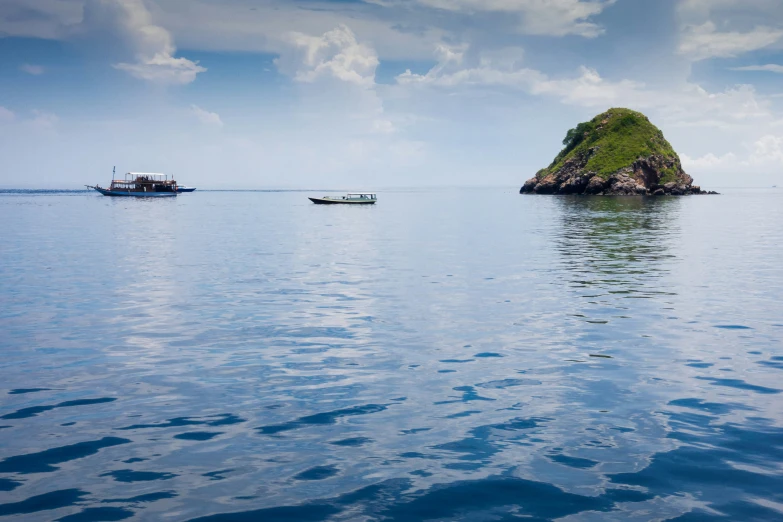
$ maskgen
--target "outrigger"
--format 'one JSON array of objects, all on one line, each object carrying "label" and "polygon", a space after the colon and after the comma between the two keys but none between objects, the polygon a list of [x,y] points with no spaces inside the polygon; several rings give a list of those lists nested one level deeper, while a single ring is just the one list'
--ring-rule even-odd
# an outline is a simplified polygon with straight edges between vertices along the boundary
[{"label": "outrigger", "polygon": [[123,180],[114,179],[116,174],[116,166],[113,170],[112,180],[109,189],[97,186],[84,185],[87,187],[93,189],[106,196],[129,197],[172,197],[177,195],[178,191],[178,186],[176,181],[165,174],[153,173],[127,172]]}]

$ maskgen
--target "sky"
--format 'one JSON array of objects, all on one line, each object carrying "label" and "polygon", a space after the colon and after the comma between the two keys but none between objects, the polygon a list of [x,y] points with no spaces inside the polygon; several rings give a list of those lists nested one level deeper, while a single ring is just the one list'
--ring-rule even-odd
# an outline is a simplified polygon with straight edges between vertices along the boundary
[{"label": "sky", "polygon": [[519,186],[554,158],[568,129],[614,106],[643,111],[664,133],[697,183],[705,188],[783,186],[783,0],[0,0],[0,187],[75,188],[84,184],[109,183],[112,170],[172,173],[180,183],[206,188],[282,188],[366,190],[387,187],[438,186]]}]

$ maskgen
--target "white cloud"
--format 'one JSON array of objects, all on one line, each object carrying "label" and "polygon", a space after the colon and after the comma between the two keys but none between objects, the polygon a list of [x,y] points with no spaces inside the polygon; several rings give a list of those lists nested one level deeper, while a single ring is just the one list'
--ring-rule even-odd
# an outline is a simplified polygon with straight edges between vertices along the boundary
[{"label": "white cloud", "polygon": [[737,156],[733,153],[729,152],[721,156],[718,156],[712,153],[709,153],[701,157],[693,158],[684,153],[680,155],[683,166],[685,170],[694,169],[698,170],[703,169],[707,169],[719,167],[724,167],[728,165],[737,165]]},{"label": "white cloud", "polygon": [[[0,35],[23,36],[57,39],[79,39],[86,35],[110,37],[113,43],[125,40],[129,43],[135,56],[135,62],[118,63],[113,66],[141,79],[162,84],[186,84],[194,81],[198,73],[205,72],[205,68],[186,58],[175,58],[176,49],[171,33],[163,27],[154,23],[144,0],[4,0],[0,5]],[[35,75],[43,73],[45,69],[36,65],[22,65],[21,70]]]},{"label": "white cloud", "polygon": [[39,65],[27,64],[23,64],[20,68],[20,70],[27,73],[31,75],[42,75],[45,71],[44,67]]},{"label": "white cloud", "polygon": [[[563,36],[572,34],[590,38],[604,33],[603,28],[588,20],[593,16],[600,14],[606,7],[612,5],[617,0],[416,0],[416,3],[426,7],[469,14],[480,12],[493,12],[517,14],[520,18],[519,31],[525,34],[538,35]],[[375,0],[379,5],[411,5],[400,1]]]},{"label": "white cloud", "polygon": [[487,65],[459,69],[452,71],[445,71],[442,63],[423,75],[412,73],[409,69],[395,78],[400,85],[428,85],[442,87],[471,86],[488,86],[511,87],[531,91],[535,86],[540,85],[547,80],[547,76],[536,70],[524,68],[513,70],[505,70],[497,69]]},{"label": "white cloud", "polygon": [[175,58],[165,53],[160,53],[148,58],[140,58],[139,62],[130,64],[126,63],[120,63],[112,65],[117,69],[125,71],[137,78],[161,84],[187,84],[194,81],[198,73],[205,72],[206,68],[199,66],[196,62],[183,58]]},{"label": "white cloud", "polygon": [[558,80],[547,79],[536,84],[532,90],[532,94],[544,94],[557,96],[565,103],[593,107],[604,107],[619,104],[635,106],[643,105],[645,96],[644,84],[625,79],[618,81],[610,81],[602,78],[596,70],[582,66],[578,77],[572,79]]},{"label": "white cloud", "polygon": [[450,48],[441,45],[437,50],[438,64],[425,74],[415,74],[408,70],[396,78],[399,85],[426,85],[449,88],[460,86],[497,87],[517,89],[532,95],[544,95],[553,96],[568,104],[591,107],[596,106],[607,106],[622,100],[629,100],[640,96],[635,96],[643,88],[643,84],[627,80],[616,82],[604,80],[595,69],[580,67],[578,77],[562,79],[554,79],[540,71],[520,66],[522,50],[515,48],[513,53],[500,53],[501,61],[490,55],[479,55],[477,66],[464,66],[465,48]]},{"label": "white cloud", "polygon": [[524,11],[522,28],[524,33],[557,36],[572,34],[588,37],[595,37],[604,33],[603,28],[586,20],[595,15],[599,14],[608,6],[613,4],[615,0],[600,1],[558,0],[546,2],[538,0],[529,0]]},{"label": "white cloud", "polygon": [[339,26],[318,36],[294,32],[287,37],[288,48],[284,49],[275,63],[280,72],[289,76],[302,85],[304,89],[301,93],[308,98],[302,101],[302,107],[305,111],[322,118],[338,118],[343,123],[362,132],[377,134],[391,134],[397,129],[394,123],[385,113],[382,100],[376,90],[375,75],[379,60],[374,48],[363,42],[359,42],[351,29],[344,25]]},{"label": "white cloud", "polygon": [[757,165],[774,164],[783,165],[783,136],[765,135],[753,144],[753,151],[750,157],[749,162],[753,165]]},{"label": "white cloud", "polygon": [[204,124],[213,126],[222,127],[223,123],[220,117],[217,113],[208,111],[201,108],[194,104],[195,105],[191,105],[191,112],[195,115],[198,120]]},{"label": "white cloud", "polygon": [[396,77],[397,84],[406,85],[427,85],[443,87],[454,87],[459,85],[478,86],[499,86],[525,88],[538,79],[545,77],[537,71],[517,66],[523,55],[523,49],[515,48],[518,54],[519,60],[509,59],[509,53],[505,53],[503,59],[498,63],[492,56],[482,55],[478,58],[478,62],[475,66],[465,65],[468,46],[449,46],[440,43],[434,51],[438,62],[426,74],[415,74],[409,69]]},{"label": "white cloud", "polygon": [[186,58],[174,58],[176,51],[171,34],[164,28],[153,23],[151,15],[142,0],[99,0],[100,4],[114,12],[121,27],[134,47],[136,55],[136,63],[118,63],[113,66],[138,78],[160,84],[187,84],[193,82],[198,74],[207,70],[205,68]]},{"label": "white cloud", "polygon": [[289,38],[292,51],[282,54],[276,63],[281,72],[292,74],[296,81],[310,83],[323,78],[330,78],[364,87],[372,87],[375,83],[375,73],[379,60],[375,50],[369,46],[358,42],[354,33],[345,24],[340,26],[319,36],[313,36],[300,33],[290,33]]},{"label": "white cloud", "polygon": [[776,73],[783,74],[783,65],[771,64],[765,65],[749,66],[737,67],[731,68],[731,70],[738,71],[763,71]]},{"label": "white cloud", "polygon": [[712,127],[720,129],[727,129],[732,127],[753,125],[769,121],[772,117],[772,110],[768,100],[760,96],[752,85],[740,85],[718,92],[710,92],[697,84],[687,84],[678,91],[651,93],[659,96],[660,106],[676,125],[683,126],[693,126]]},{"label": "white cloud", "polygon": [[758,138],[755,142],[743,144],[746,152],[742,157],[732,152],[719,155],[708,153],[700,157],[693,158],[685,154],[680,154],[683,165],[686,170],[702,171],[706,172],[715,171],[727,171],[741,169],[754,172],[761,172],[765,169],[778,169],[783,166],[783,137],[769,134]]},{"label": "white cloud", "polygon": [[293,129],[286,125],[278,133],[278,140],[290,142],[279,150],[275,150],[275,155],[284,154],[281,150],[292,151],[290,161],[309,165],[308,169],[322,173],[330,173],[331,182],[348,172],[363,172],[357,179],[374,179],[380,171],[387,173],[425,162],[427,147],[421,140],[412,139],[403,131],[414,123],[403,113],[387,112],[384,106],[384,98],[390,86],[376,84],[376,71],[379,61],[376,50],[368,41],[358,38],[351,28],[340,25],[323,33],[314,34],[295,33],[286,36],[287,47],[283,48],[275,63],[280,73],[288,76],[296,83],[291,90],[299,96],[287,117],[294,125]]},{"label": "white cloud", "polygon": [[12,111],[0,105],[0,123],[9,123],[15,121],[15,113]]},{"label": "white cloud", "polygon": [[720,32],[712,21],[708,21],[700,25],[689,25],[684,28],[679,47],[680,54],[686,55],[695,61],[711,58],[722,58],[735,57],[748,52],[764,48],[773,44],[783,37],[783,30],[764,26],[757,26],[753,30],[746,32],[731,31],[727,32]]}]

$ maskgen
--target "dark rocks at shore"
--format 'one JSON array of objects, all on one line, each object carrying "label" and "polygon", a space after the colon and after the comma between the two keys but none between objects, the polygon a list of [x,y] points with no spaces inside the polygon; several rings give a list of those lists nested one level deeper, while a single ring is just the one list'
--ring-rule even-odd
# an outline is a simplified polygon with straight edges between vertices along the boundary
[{"label": "dark rocks at shore", "polygon": [[[612,174],[605,178],[597,174],[583,171],[583,162],[577,158],[568,162],[556,172],[540,178],[536,177],[527,180],[520,190],[520,194],[587,195],[652,196],[714,195],[718,192],[702,190],[700,186],[694,185],[692,178],[680,169],[677,173],[677,181],[661,183],[661,170],[657,165],[664,163],[663,158],[650,157],[636,162],[631,166]],[[665,168],[680,167],[673,165]]]}]

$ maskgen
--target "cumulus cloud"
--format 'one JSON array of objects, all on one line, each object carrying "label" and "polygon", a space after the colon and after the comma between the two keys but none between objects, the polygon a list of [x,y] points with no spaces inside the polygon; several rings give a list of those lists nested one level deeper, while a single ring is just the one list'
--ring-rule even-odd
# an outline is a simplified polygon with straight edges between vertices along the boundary
[{"label": "cumulus cloud", "polygon": [[750,163],[754,165],[774,164],[783,165],[783,136],[765,135],[753,144],[753,151],[750,157]]},{"label": "cumulus cloud", "polygon": [[710,153],[700,157],[693,158],[684,153],[680,155],[683,166],[686,170],[693,169],[700,170],[719,167],[724,167],[728,165],[735,165],[738,163],[737,156],[733,153],[730,152],[720,156]]},{"label": "cumulus cloud", "polygon": [[372,87],[375,83],[375,73],[379,60],[375,50],[366,44],[359,43],[353,31],[344,24],[319,36],[313,36],[301,33],[291,33],[288,38],[291,48],[276,60],[279,71],[293,75],[294,79],[300,82],[312,83],[319,79],[332,78],[362,87]]},{"label": "cumulus cloud", "polygon": [[[461,86],[496,87],[516,89],[532,95],[546,95],[553,96],[568,104],[593,107],[611,104],[619,100],[632,98],[644,85],[630,80],[609,81],[601,77],[597,71],[584,66],[580,68],[576,77],[562,79],[554,79],[538,70],[521,66],[522,50],[514,47],[513,52],[497,53],[493,55],[480,54],[472,66],[465,65],[465,48],[451,48],[444,46],[437,48],[438,63],[425,74],[415,74],[408,70],[396,78],[399,85],[425,85],[450,88]],[[499,61],[495,56],[502,56]]]},{"label": "cumulus cloud", "polygon": [[223,123],[220,117],[217,113],[208,111],[201,108],[194,104],[195,105],[191,105],[191,111],[201,123],[213,126],[222,127]]},{"label": "cumulus cloud", "polygon": [[397,84],[406,85],[426,85],[444,87],[454,87],[459,85],[476,86],[500,86],[525,88],[546,77],[538,71],[522,67],[520,61],[524,53],[521,48],[514,48],[515,58],[510,51],[504,53],[496,51],[495,54],[504,56],[500,61],[489,55],[481,54],[476,57],[470,57],[472,64],[467,63],[467,59],[468,45],[454,46],[439,44],[435,50],[436,64],[426,74],[415,74],[409,69],[396,77]]},{"label": "cumulus cloud", "polygon": [[783,136],[769,134],[760,137],[756,141],[744,144],[745,153],[741,156],[729,151],[721,155],[709,153],[699,157],[691,157],[686,154],[680,155],[684,168],[696,171],[728,171],[740,169],[762,172],[766,169],[779,169],[783,164]]},{"label": "cumulus cloud", "polygon": [[44,67],[39,65],[27,64],[23,64],[20,68],[20,70],[27,73],[31,75],[42,75],[45,71]]},{"label": "cumulus cloud", "polygon": [[[198,74],[207,70],[196,62],[180,57],[175,57],[176,50],[171,33],[163,27],[155,23],[143,0],[4,0],[0,6],[0,34],[6,35],[58,39],[77,39],[86,35],[111,37],[113,42],[124,40],[130,45],[135,61],[118,63],[113,66],[141,79],[162,84],[186,84],[192,82]],[[41,66],[25,64],[20,69],[34,76],[45,72]]]},{"label": "cumulus cloud", "polygon": [[193,82],[198,74],[207,70],[196,62],[182,57],[175,57],[176,49],[170,32],[153,22],[151,14],[142,0],[96,0],[101,6],[115,13],[118,22],[135,51],[136,61],[132,63],[116,63],[113,67],[127,72],[137,78],[160,84],[187,84]]},{"label": "cumulus cloud", "polygon": [[591,17],[600,13],[608,6],[613,4],[615,0],[596,1],[558,0],[547,2],[533,0],[522,4],[524,7],[522,28],[524,33],[557,36],[572,34],[588,37],[595,37],[604,33],[604,29],[594,23],[586,21]]},{"label": "cumulus cloud", "polygon": [[389,134],[397,131],[394,122],[385,114],[382,98],[378,95],[375,75],[379,60],[375,49],[367,43],[360,42],[352,30],[344,24],[320,35],[311,35],[300,33],[291,33],[287,38],[288,46],[274,62],[280,72],[289,76],[306,88],[302,93],[307,99],[303,101],[305,110],[326,118],[339,118],[341,122],[363,132],[374,134]]},{"label": "cumulus cloud", "polygon": [[764,26],[758,26],[747,32],[730,31],[724,32],[718,31],[714,22],[708,21],[700,25],[689,25],[684,28],[679,47],[680,54],[686,55],[695,61],[711,58],[722,58],[735,57],[748,52],[764,48],[773,44],[783,37],[783,30]]},{"label": "cumulus cloud", "polygon": [[583,66],[579,69],[580,75],[571,79],[546,79],[533,86],[532,93],[558,96],[563,102],[576,105],[595,107],[601,107],[620,103],[625,105],[638,106],[644,104],[644,84],[626,79],[615,81],[606,80],[594,69]]},{"label": "cumulus cloud", "polygon": [[771,64],[765,65],[760,65],[737,67],[731,68],[731,70],[738,71],[762,71],[783,74],[783,65]]}]

